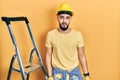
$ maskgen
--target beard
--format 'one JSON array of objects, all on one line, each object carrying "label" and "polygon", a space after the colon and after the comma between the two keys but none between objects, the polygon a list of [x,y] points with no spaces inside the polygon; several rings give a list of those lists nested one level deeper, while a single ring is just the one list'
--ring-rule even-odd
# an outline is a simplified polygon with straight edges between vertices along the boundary
[{"label": "beard", "polygon": [[[61,30],[66,31],[68,29],[69,25],[69,24],[66,26],[68,27],[62,26],[59,22],[59,26]],[[62,24],[67,24],[67,23],[63,22]]]}]

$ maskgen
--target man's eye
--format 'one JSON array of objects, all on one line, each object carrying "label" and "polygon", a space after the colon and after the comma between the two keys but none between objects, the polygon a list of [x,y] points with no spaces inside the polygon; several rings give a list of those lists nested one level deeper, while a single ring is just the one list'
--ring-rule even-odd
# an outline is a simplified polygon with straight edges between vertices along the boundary
[{"label": "man's eye", "polygon": [[66,17],[66,19],[69,19],[71,17]]},{"label": "man's eye", "polygon": [[61,16],[59,17],[62,19],[65,17]]}]

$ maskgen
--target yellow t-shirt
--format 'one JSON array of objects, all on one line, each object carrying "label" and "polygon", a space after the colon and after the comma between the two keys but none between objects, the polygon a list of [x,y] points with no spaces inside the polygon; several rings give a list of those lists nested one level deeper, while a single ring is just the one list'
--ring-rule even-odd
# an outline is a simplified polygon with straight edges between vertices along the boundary
[{"label": "yellow t-shirt", "polygon": [[78,31],[72,29],[69,33],[65,34],[59,32],[57,31],[59,30],[55,29],[49,32],[48,33],[46,38],[46,42],[45,46],[47,47],[51,47],[53,48],[52,59],[52,66],[55,67],[65,70],[71,70],[78,66],[79,62],[78,60],[78,56],[77,47],[82,47],[84,46],[82,34]]}]

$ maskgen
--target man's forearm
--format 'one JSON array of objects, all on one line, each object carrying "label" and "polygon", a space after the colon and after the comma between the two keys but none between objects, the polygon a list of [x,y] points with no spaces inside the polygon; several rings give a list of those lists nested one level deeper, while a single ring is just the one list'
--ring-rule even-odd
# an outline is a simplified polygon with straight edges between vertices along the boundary
[{"label": "man's forearm", "polygon": [[46,65],[48,76],[52,76],[52,64],[51,66],[52,58],[52,48],[50,47],[46,47]]},{"label": "man's forearm", "polygon": [[78,56],[83,70],[84,74],[88,73],[88,69],[86,57],[84,51],[84,47],[78,47],[78,55],[80,56]]},{"label": "man's forearm", "polygon": [[49,55],[46,55],[46,64],[48,76],[52,76],[52,70],[51,59]]},{"label": "man's forearm", "polygon": [[48,67],[47,65],[48,76],[52,76],[52,66],[50,64]]},{"label": "man's forearm", "polygon": [[86,57],[84,56],[80,56],[80,60],[81,64],[84,74],[88,73],[88,69]]}]

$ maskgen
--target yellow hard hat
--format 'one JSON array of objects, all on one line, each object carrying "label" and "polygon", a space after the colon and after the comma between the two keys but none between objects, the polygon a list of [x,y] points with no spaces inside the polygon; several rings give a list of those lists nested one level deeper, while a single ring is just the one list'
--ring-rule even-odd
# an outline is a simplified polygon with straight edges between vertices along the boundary
[{"label": "yellow hard hat", "polygon": [[58,8],[56,13],[58,14],[58,12],[63,11],[67,11],[72,13],[73,16],[73,12],[69,4],[67,3],[62,3]]}]

